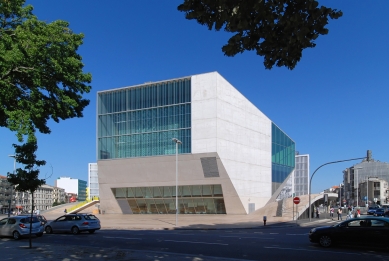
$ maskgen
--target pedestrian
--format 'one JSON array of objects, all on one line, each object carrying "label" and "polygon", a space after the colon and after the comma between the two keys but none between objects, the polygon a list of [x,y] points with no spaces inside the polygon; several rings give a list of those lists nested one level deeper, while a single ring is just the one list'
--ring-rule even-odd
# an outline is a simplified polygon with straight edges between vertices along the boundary
[{"label": "pedestrian", "polygon": [[342,211],[341,207],[339,207],[337,212],[338,216],[338,220],[342,220]]},{"label": "pedestrian", "polygon": [[316,207],[316,218],[319,218],[319,209],[320,208]]},{"label": "pedestrian", "polygon": [[352,210],[350,206],[348,209],[348,213],[346,219],[347,220],[352,218]]},{"label": "pedestrian", "polygon": [[65,207],[64,213],[66,214],[67,213],[67,209]]},{"label": "pedestrian", "polygon": [[360,215],[360,209],[358,208],[356,212],[357,212],[357,216],[359,219]]},{"label": "pedestrian", "polygon": [[333,221],[333,219],[334,209],[332,205],[330,208],[330,216]]}]

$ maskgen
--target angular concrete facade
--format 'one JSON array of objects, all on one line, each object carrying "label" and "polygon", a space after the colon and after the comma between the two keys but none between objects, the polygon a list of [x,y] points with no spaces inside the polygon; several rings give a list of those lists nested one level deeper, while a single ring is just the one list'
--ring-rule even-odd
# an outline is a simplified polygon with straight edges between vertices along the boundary
[{"label": "angular concrete facade", "polygon": [[[216,72],[192,76],[190,77],[191,91],[191,122],[190,126],[191,136],[191,144],[190,153],[183,153],[178,155],[178,185],[221,185],[222,189],[226,214],[244,214],[249,213],[264,206],[272,196],[272,158],[275,154],[272,150],[272,121],[221,76]],[[170,155],[166,155],[109,159],[98,159],[100,197],[101,209],[108,213],[133,213],[126,196],[119,196],[114,194],[113,189],[122,188],[175,186],[176,160],[175,154],[170,151]],[[212,164],[212,159],[216,159],[217,168],[214,175],[207,175],[207,163]],[[293,148],[288,154],[292,154],[294,162],[294,144],[292,140]]]}]

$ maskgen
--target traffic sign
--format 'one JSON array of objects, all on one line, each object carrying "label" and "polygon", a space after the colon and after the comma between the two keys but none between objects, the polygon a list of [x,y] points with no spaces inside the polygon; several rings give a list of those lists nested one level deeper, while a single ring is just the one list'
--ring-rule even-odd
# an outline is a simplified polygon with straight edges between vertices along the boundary
[{"label": "traffic sign", "polygon": [[378,200],[377,198],[374,198],[374,199],[375,204]]},{"label": "traffic sign", "polygon": [[293,200],[294,205],[295,204],[299,204],[300,202],[300,198],[298,197],[294,197]]}]

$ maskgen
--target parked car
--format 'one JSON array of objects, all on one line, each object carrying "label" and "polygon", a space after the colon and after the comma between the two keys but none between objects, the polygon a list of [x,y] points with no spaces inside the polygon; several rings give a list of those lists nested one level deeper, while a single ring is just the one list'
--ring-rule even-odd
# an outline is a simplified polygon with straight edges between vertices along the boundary
[{"label": "parked car", "polygon": [[93,233],[101,228],[99,219],[95,215],[89,214],[68,214],[60,217],[53,221],[47,223],[45,227],[45,232],[49,234],[53,233],[62,232],[70,232],[73,234],[77,234],[84,231],[88,231],[89,233]]},{"label": "parked car", "polygon": [[380,207],[375,207],[377,206],[373,207],[369,207],[368,211],[367,209],[367,214],[370,215],[374,215],[375,211]]},{"label": "parked car", "polygon": [[341,244],[356,245],[380,247],[378,246],[386,247],[389,243],[389,218],[379,217],[371,217],[367,216],[362,218],[353,218],[342,222],[334,226],[318,227],[311,229],[309,233],[309,240],[314,243],[318,243],[324,247],[329,247],[337,243]]},{"label": "parked car", "polygon": [[385,212],[384,208],[380,208],[376,209],[376,210],[374,214],[374,216],[384,216]]},{"label": "parked car", "polygon": [[[40,222],[41,222],[43,226],[46,225],[47,221],[47,219],[42,215],[35,215],[34,213],[33,217],[37,217]],[[30,217],[32,215],[30,214],[20,214],[22,215],[18,215],[21,216]]]},{"label": "parked car", "polygon": [[40,220],[35,216],[31,217],[25,216],[13,216],[15,217],[5,218],[0,220],[0,236],[8,236],[12,237],[17,240],[24,236],[29,235],[30,231],[30,222],[31,220],[32,229],[31,233],[40,238],[43,234],[44,230],[44,226]]}]

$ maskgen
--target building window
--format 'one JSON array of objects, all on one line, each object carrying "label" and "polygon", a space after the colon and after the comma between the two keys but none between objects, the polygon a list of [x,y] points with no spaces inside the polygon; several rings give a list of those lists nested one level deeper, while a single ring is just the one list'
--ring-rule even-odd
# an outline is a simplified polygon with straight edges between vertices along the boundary
[{"label": "building window", "polygon": [[[163,187],[144,187],[122,188],[113,188],[112,191],[116,199],[126,199],[131,209],[133,214],[175,214],[176,205],[175,207],[176,186],[165,186]],[[221,185],[194,185],[190,186],[178,186],[178,201],[179,205],[178,209],[180,214],[226,214],[222,188]]]},{"label": "building window", "polygon": [[98,100],[98,143],[99,159],[126,158],[148,156],[167,155],[171,155],[175,153],[175,145],[170,139],[177,138],[183,142],[179,149],[178,153],[191,153],[191,97],[190,78],[178,80],[153,84],[113,91],[99,93]]}]

